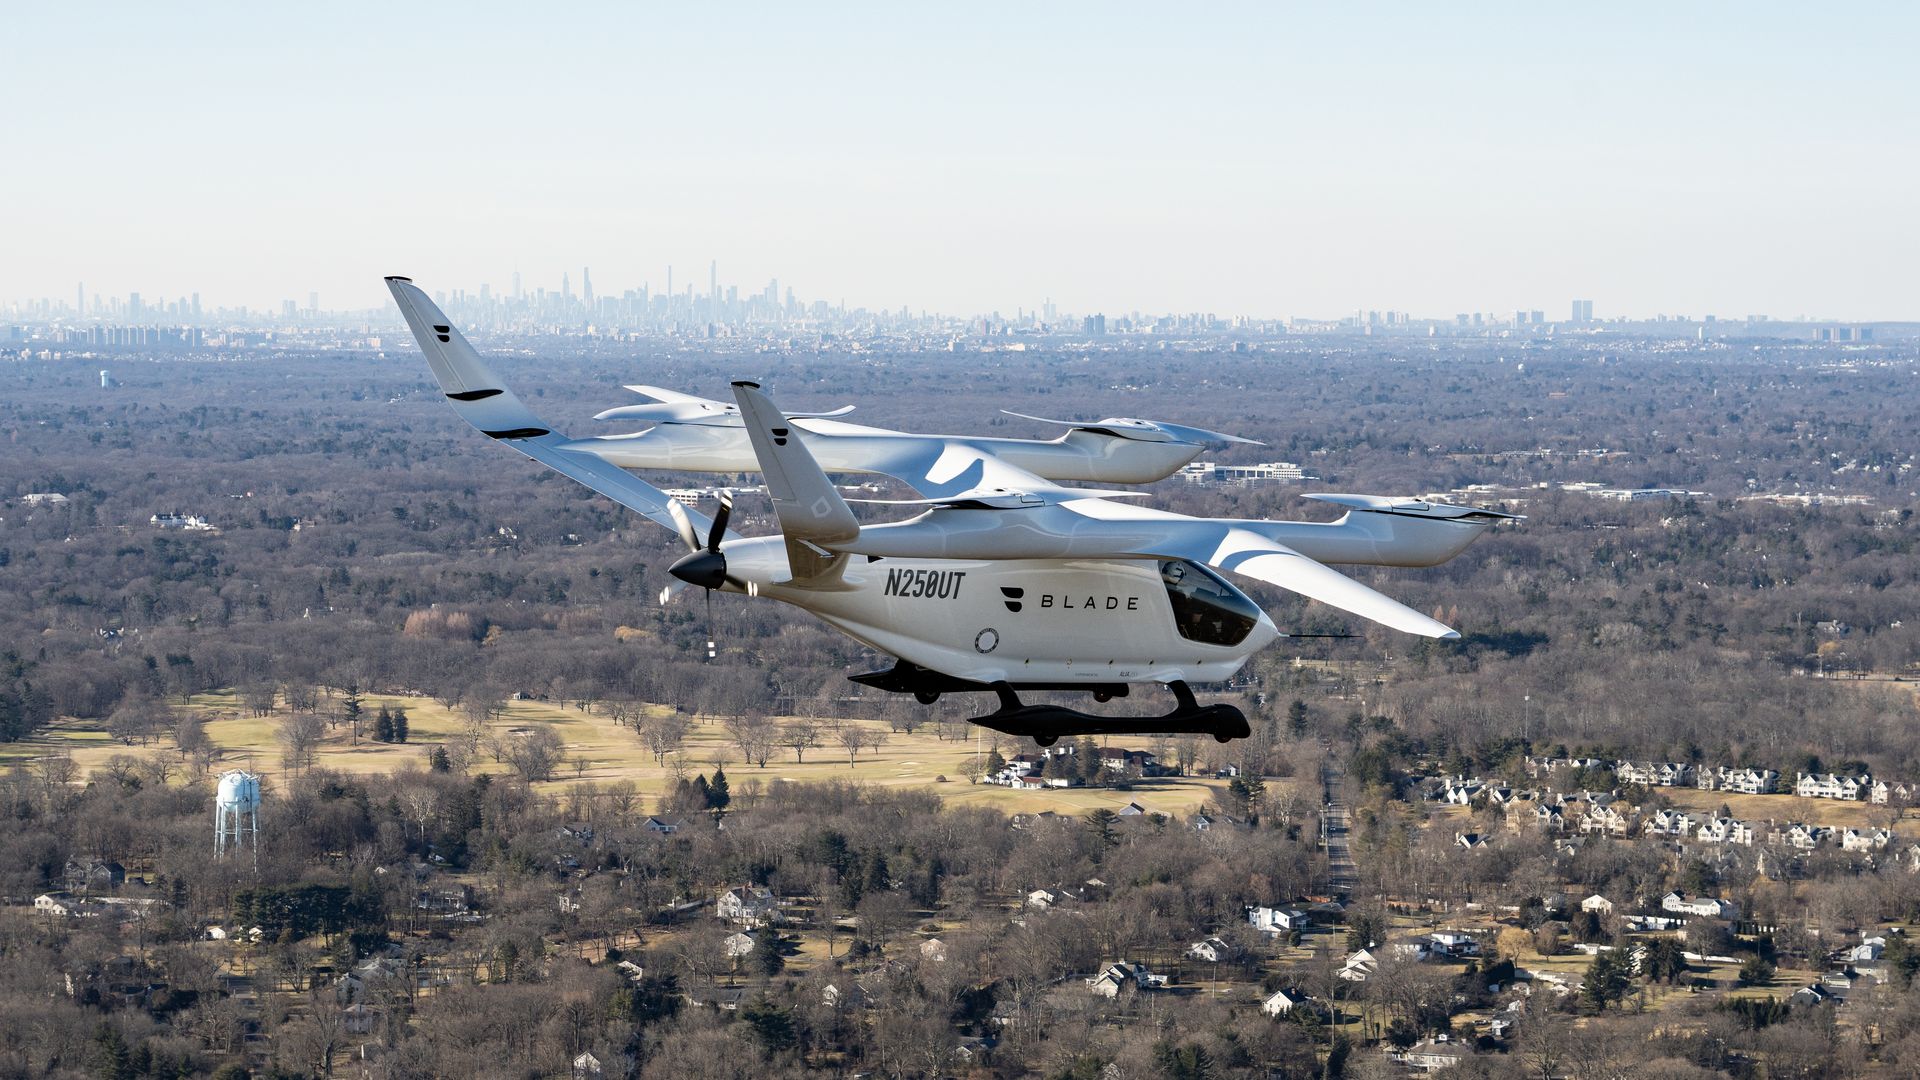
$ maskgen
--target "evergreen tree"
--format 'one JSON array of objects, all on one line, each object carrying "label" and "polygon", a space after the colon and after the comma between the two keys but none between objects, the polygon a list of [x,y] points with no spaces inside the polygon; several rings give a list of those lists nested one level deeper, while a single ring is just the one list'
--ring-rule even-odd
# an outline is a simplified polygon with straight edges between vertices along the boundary
[{"label": "evergreen tree", "polygon": [[774,1005],[764,997],[743,1007],[739,1014],[741,1019],[753,1032],[754,1036],[769,1053],[776,1053],[793,1047],[798,1042],[791,1012]]},{"label": "evergreen tree", "polygon": [[393,730],[394,734],[393,741],[397,743],[407,743],[409,736],[409,719],[404,707],[395,707],[392,714]]},{"label": "evergreen tree", "polygon": [[769,977],[777,974],[784,969],[785,961],[781,953],[779,937],[770,931],[756,936],[753,946],[747,959],[749,969]]},{"label": "evergreen tree", "polygon": [[1597,952],[1586,973],[1581,988],[1582,1002],[1594,1012],[1601,1012],[1624,997],[1630,983],[1629,963],[1623,951],[1618,949],[1608,949]]},{"label": "evergreen tree", "polygon": [[1304,737],[1308,733],[1309,717],[1308,707],[1304,700],[1294,699],[1289,706],[1287,715],[1288,727],[1289,732],[1296,738]]},{"label": "evergreen tree", "polygon": [[362,697],[356,682],[350,682],[343,688],[344,692],[342,711],[342,716],[354,738],[357,742],[360,722],[363,714]]},{"label": "evergreen tree", "polygon": [[730,802],[729,784],[723,766],[717,765],[712,778],[709,783],[707,795],[709,808],[716,810],[725,810]]},{"label": "evergreen tree", "polygon": [[871,893],[887,891],[891,888],[891,874],[887,859],[882,853],[875,851],[866,859],[864,892]]},{"label": "evergreen tree", "polygon": [[451,769],[450,759],[443,745],[435,745],[429,756],[430,770],[437,773],[448,773]]},{"label": "evergreen tree", "polygon": [[1102,783],[1104,766],[1099,755],[1099,748],[1091,737],[1083,737],[1076,746],[1075,758],[1079,768],[1080,777],[1088,786]]},{"label": "evergreen tree", "polygon": [[384,704],[377,714],[374,725],[373,737],[374,741],[382,743],[390,743],[395,741],[395,731],[392,714]]},{"label": "evergreen tree", "polygon": [[1007,762],[996,747],[988,752],[985,765],[986,775],[990,776],[996,775],[1006,767]]}]

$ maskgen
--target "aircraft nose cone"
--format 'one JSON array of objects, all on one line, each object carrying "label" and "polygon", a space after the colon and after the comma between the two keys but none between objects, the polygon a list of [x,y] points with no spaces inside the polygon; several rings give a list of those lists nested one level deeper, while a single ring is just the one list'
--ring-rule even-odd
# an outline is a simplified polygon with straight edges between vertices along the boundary
[{"label": "aircraft nose cone", "polygon": [[727,566],[725,556],[719,552],[702,550],[682,556],[670,566],[669,573],[676,578],[689,584],[708,589],[719,589],[725,582]]}]

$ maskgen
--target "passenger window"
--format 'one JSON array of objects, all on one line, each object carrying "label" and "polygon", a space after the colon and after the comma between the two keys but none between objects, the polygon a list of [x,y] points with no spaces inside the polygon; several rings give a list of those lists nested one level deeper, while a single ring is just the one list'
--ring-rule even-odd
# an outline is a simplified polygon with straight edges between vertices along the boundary
[{"label": "passenger window", "polygon": [[1258,622],[1260,612],[1250,599],[1205,567],[1188,561],[1165,561],[1160,564],[1161,576],[1171,604],[1178,632],[1186,639],[1219,646],[1233,646],[1244,640]]}]

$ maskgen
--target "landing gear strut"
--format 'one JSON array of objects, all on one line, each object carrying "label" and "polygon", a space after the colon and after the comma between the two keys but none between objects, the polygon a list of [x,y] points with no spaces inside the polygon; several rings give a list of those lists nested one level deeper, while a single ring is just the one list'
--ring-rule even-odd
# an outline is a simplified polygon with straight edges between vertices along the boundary
[{"label": "landing gear strut", "polygon": [[1022,703],[1010,683],[994,683],[992,687],[999,699],[999,707],[994,713],[972,718],[972,722],[1019,737],[1032,737],[1040,747],[1052,746],[1062,736],[1097,735],[1128,735],[1192,733],[1210,735],[1222,743],[1250,735],[1250,728],[1241,710],[1226,703],[1200,705],[1184,680],[1166,684],[1175,697],[1175,710],[1157,717],[1109,717],[1092,715],[1059,706]]},{"label": "landing gear strut", "polygon": [[1085,692],[1101,703],[1130,695],[1128,683],[1000,682],[988,684],[959,678],[899,660],[890,669],[849,676],[853,681],[893,693],[911,693],[920,704],[932,705],[945,694],[992,691],[998,698],[998,708],[988,715],[971,718],[971,722],[1019,737],[1032,737],[1042,747],[1051,746],[1062,737],[1111,734],[1131,735],[1192,733],[1210,735],[1222,743],[1250,736],[1250,728],[1239,708],[1223,703],[1200,705],[1184,680],[1166,684],[1176,700],[1174,710],[1158,717],[1102,717],[1055,705],[1025,704],[1018,698],[1018,690]]}]

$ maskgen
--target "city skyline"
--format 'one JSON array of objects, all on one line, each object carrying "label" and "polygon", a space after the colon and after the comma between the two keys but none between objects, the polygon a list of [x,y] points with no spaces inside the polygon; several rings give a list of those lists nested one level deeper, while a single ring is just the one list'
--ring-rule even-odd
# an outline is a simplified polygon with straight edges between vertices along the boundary
[{"label": "city skyline", "polygon": [[[1458,322],[1462,326],[1520,326],[1663,322],[1707,322],[1897,323],[1913,321],[1890,317],[1842,318],[1818,312],[1610,311],[1589,298],[1562,299],[1543,306],[1479,305],[1462,312],[1424,312],[1365,305],[1341,312],[1261,311],[1257,312],[1179,311],[1165,307],[1069,309],[1047,297],[1003,311],[947,311],[924,308],[880,308],[854,298],[804,294],[775,276],[758,287],[722,279],[717,259],[707,261],[705,276],[665,267],[659,278],[645,277],[633,286],[621,278],[595,292],[591,266],[578,266],[580,288],[573,287],[573,270],[559,270],[557,280],[510,272],[505,287],[493,281],[439,284],[422,281],[438,300],[471,314],[494,310],[551,320],[563,316],[591,323],[597,313],[651,312],[651,317],[693,325],[701,322],[738,323],[776,315],[792,318],[859,312],[907,319],[1036,321],[1051,324],[1075,323],[1090,317],[1204,316],[1228,322],[1244,320],[1268,323],[1335,323],[1346,319],[1381,326]],[[339,307],[323,304],[318,289],[262,307],[234,304],[194,291],[174,297],[134,291],[119,295],[92,288],[83,281],[75,283],[71,305],[50,290],[32,298],[0,298],[0,317],[36,323],[73,317],[122,323],[211,321],[224,317],[313,320],[317,317],[397,320],[390,306]]]},{"label": "city skyline", "polygon": [[192,15],[128,6],[102,17],[47,4],[14,13],[17,39],[32,43],[0,76],[8,99],[35,103],[9,119],[20,166],[0,178],[1,297],[68,295],[79,280],[110,295],[199,293],[258,309],[317,292],[344,310],[379,306],[381,274],[477,283],[515,265],[544,274],[584,263],[637,283],[673,262],[698,286],[713,258],[741,284],[781,277],[877,310],[1006,312],[1050,298],[1063,309],[1200,311],[1323,317],[1368,308],[1444,313],[1604,296],[1606,310],[1803,314],[1854,320],[1916,317],[1899,254],[1920,240],[1903,182],[1920,160],[1908,123],[1919,93],[1899,54],[1920,16],[1893,4],[1819,13],[1763,3],[1726,18],[1711,9],[1433,9],[1405,4],[1368,12],[1233,5],[1178,19],[1152,9],[1078,5],[970,10],[966,18],[879,8],[676,10],[588,5],[543,21],[486,10],[204,8]]}]

